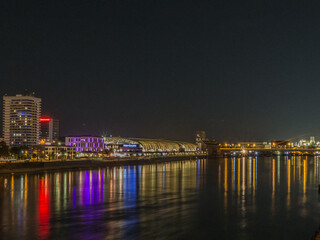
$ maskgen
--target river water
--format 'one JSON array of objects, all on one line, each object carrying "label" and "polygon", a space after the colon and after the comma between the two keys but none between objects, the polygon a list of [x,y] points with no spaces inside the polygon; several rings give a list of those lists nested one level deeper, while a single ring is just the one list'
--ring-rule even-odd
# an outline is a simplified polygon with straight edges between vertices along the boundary
[{"label": "river water", "polygon": [[72,171],[61,171],[31,174],[0,175],[0,239],[269,239],[310,239],[320,224],[320,196],[318,192],[320,166],[318,157],[303,157],[253,158],[222,158],[204,159],[137,166],[131,166]]}]

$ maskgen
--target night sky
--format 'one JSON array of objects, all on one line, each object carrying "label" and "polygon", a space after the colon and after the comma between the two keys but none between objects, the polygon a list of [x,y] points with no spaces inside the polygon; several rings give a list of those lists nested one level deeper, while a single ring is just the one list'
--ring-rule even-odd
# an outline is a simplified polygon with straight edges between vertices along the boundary
[{"label": "night sky", "polygon": [[[25,88],[32,90],[43,100],[43,113],[60,119],[62,136],[87,134],[100,135],[104,133],[123,136],[176,139],[193,141],[195,130],[205,130],[208,136],[221,141],[238,140],[244,141],[286,139],[320,128],[320,66],[320,1],[196,1],[154,0],[136,1],[132,0],[78,1],[0,1],[0,95],[13,95]],[[320,136],[319,130],[312,135]]]}]

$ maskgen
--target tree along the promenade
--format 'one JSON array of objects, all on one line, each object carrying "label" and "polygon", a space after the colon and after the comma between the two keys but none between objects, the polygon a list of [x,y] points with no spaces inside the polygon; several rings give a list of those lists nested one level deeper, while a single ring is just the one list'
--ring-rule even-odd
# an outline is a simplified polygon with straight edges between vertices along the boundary
[{"label": "tree along the promenade", "polygon": [[9,155],[9,148],[4,141],[1,141],[0,144],[0,157],[8,157]]},{"label": "tree along the promenade", "polygon": [[61,149],[60,152],[61,160],[66,160],[66,150],[65,149]]},{"label": "tree along the promenade", "polygon": [[10,151],[9,151],[11,155],[12,155],[16,158],[19,159],[26,158],[27,156],[28,147],[26,146],[18,146],[14,147],[11,147]]}]

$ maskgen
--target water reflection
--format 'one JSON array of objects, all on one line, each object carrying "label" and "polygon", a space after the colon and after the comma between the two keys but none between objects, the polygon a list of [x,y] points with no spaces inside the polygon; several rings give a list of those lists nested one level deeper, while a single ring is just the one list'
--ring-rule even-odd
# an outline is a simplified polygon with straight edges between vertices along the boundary
[{"label": "water reflection", "polygon": [[[319,176],[319,157],[299,157],[253,158],[221,158],[136,166],[131,166],[75,171],[0,176],[0,236],[4,239],[40,239],[57,238],[94,239],[146,239],[155,238],[166,239],[187,238],[192,239],[213,236],[219,239],[288,239],[302,239],[312,236],[320,221],[320,208],[318,192]],[[269,228],[264,227],[267,221]]]},{"label": "water reflection", "polygon": [[[295,157],[284,157],[284,159],[276,158],[270,158],[269,160],[260,158],[235,158],[220,160],[218,163],[218,184],[222,185],[220,179],[223,178],[223,184],[219,189],[223,188],[225,193],[230,194],[230,192],[236,191],[240,195],[249,194],[254,196],[257,189],[257,183],[260,178],[265,182],[265,176],[259,176],[259,173],[268,171],[271,177],[271,196],[275,196],[277,192],[282,185],[282,181],[286,181],[286,192],[290,195],[292,186],[300,193],[304,196],[306,195],[308,187],[311,183],[316,185],[320,182],[319,169],[319,156],[309,157],[293,156]],[[228,188],[229,180],[232,187]],[[259,170],[258,169],[258,164],[262,164]],[[270,167],[268,167],[268,163],[270,163]],[[264,188],[264,191],[269,190]],[[298,174],[296,177],[296,170]]]},{"label": "water reflection", "polygon": [[[265,212],[265,218],[283,224],[276,218],[281,218],[287,221],[287,217],[290,216],[297,219],[301,218],[310,220],[315,218],[314,211],[319,211],[318,196],[317,188],[320,180],[319,171],[319,157],[307,157],[295,156],[297,157],[255,158],[237,158],[226,159],[218,161],[218,178],[224,178],[223,183],[217,182],[224,185],[217,189],[224,189],[223,195],[224,217],[233,222],[228,218],[233,218],[240,214],[238,221],[239,232],[243,233],[243,229],[248,228],[248,223],[249,215],[257,217],[257,210],[260,209],[260,215],[262,209],[270,205],[270,213]],[[292,226],[296,227],[299,222],[295,222]],[[230,213],[230,206],[235,209]],[[299,236],[293,236],[294,239],[299,239]],[[317,215],[316,219],[320,222],[320,218]],[[233,205],[236,199],[237,206]],[[229,182],[232,187],[228,188]],[[238,195],[233,195],[234,191]],[[268,201],[269,195],[271,200]],[[315,226],[319,223],[316,221]],[[262,235],[260,239],[264,239]],[[256,183],[259,182],[259,187]]]},{"label": "water reflection", "polygon": [[[158,215],[148,213],[155,211],[161,213],[163,220],[162,225],[172,224],[176,221],[184,222],[192,210],[189,205],[190,197],[195,197],[198,190],[203,182],[203,172],[206,168],[207,160],[177,162],[139,166],[130,166],[78,171],[58,172],[53,173],[1,176],[0,183],[0,203],[2,211],[0,217],[0,234],[6,238],[13,238],[44,239],[61,237],[65,234],[69,234],[73,238],[85,239],[92,238],[96,239],[105,238],[125,238],[135,236],[143,236],[148,233],[140,232],[136,229],[147,226],[151,230],[158,227]],[[172,210],[178,211],[178,215],[173,215]]]}]

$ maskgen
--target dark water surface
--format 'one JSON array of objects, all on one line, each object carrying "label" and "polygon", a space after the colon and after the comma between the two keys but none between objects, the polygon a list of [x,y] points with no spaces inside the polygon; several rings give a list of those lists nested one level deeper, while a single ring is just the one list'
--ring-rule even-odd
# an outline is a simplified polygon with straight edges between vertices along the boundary
[{"label": "dark water surface", "polygon": [[310,239],[320,224],[320,199],[318,191],[320,165],[318,157],[266,158],[222,158],[197,160],[138,166],[118,167],[76,171],[61,171],[37,174],[28,174],[0,175],[0,239],[269,239]]}]

